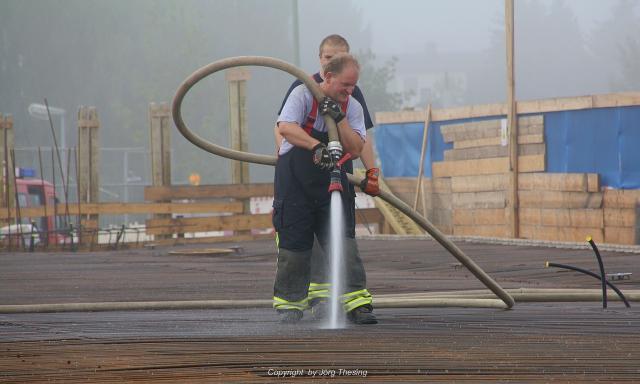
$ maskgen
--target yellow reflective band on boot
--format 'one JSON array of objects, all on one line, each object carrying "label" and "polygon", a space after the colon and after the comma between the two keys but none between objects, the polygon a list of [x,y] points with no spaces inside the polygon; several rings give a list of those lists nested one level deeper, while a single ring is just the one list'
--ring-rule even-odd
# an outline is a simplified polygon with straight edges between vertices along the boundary
[{"label": "yellow reflective band on boot", "polygon": [[308,291],[308,300],[312,300],[318,298],[329,298],[329,293],[330,283],[310,283]]},{"label": "yellow reflective band on boot", "polygon": [[343,307],[346,312],[349,312],[354,309],[363,305],[372,304],[372,297],[366,288],[362,290],[356,291],[344,294],[342,297]]},{"label": "yellow reflective band on boot", "polygon": [[299,301],[291,302],[278,297],[273,296],[273,309],[295,309],[303,311],[308,308],[308,298],[305,298]]}]

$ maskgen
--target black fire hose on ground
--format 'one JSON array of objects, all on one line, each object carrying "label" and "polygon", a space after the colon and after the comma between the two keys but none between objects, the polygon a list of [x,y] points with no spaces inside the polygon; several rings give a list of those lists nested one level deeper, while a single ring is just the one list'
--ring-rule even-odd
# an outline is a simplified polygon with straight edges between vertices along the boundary
[{"label": "black fire hose on ground", "polygon": [[[238,66],[253,66],[270,67],[287,72],[302,81],[309,89],[315,98],[320,102],[324,97],[322,90],[304,71],[286,62],[269,57],[253,56],[241,56],[220,60],[209,64],[197,70],[181,83],[172,101],[172,114],[175,125],[183,136],[195,145],[208,152],[231,159],[235,160],[267,165],[275,165],[277,157],[273,156],[255,154],[234,150],[214,144],[202,138],[188,129],[182,118],[181,108],[183,100],[189,90],[198,82],[204,78],[216,72]],[[512,308],[515,303],[513,297],[500,286],[473,261],[431,223],[391,193],[380,191],[379,197],[391,204],[415,221],[470,271],[477,278],[506,304],[507,308]],[[339,141],[336,124],[329,116],[323,116],[329,129],[329,141]],[[357,187],[363,179],[347,173],[350,182]]]},{"label": "black fire hose on ground", "polygon": [[[604,281],[605,284],[615,291],[615,292],[620,298],[624,303],[627,308],[629,308],[630,304],[622,292],[612,283],[607,280],[602,280],[601,276],[593,272],[578,267],[562,264],[550,262],[547,261],[545,264],[546,267],[552,267],[564,269],[571,270],[582,273],[595,278],[601,281]],[[603,308],[606,308],[606,290],[603,299]]]}]

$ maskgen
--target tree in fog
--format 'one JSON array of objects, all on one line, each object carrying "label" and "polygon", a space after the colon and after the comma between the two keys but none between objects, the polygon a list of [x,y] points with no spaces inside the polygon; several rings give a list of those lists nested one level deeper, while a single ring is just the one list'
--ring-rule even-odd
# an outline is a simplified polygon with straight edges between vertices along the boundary
[{"label": "tree in fog", "polygon": [[[547,4],[535,1],[517,1],[514,6],[515,40],[514,46],[515,76],[517,99],[524,100],[563,97],[595,93],[600,91],[595,80],[596,65],[586,47],[586,43],[575,16],[565,1],[554,1]],[[469,87],[473,93],[471,99],[476,102],[483,98],[489,103],[506,101],[506,39],[504,25],[504,13],[495,17],[490,47],[486,53],[484,62],[472,76]]]},{"label": "tree in fog", "polygon": [[607,76],[610,92],[627,91],[640,91],[640,72],[638,68],[640,61],[640,8],[637,1],[627,0],[617,0],[612,8],[611,17],[600,24],[591,34],[588,44],[590,52],[598,63],[600,68],[608,68]]},{"label": "tree in fog", "polygon": [[379,111],[389,111],[396,110],[402,107],[404,95],[398,92],[392,92],[388,90],[388,84],[395,78],[397,58],[393,57],[380,66],[376,64],[376,56],[371,50],[367,50],[356,55],[361,66],[359,85],[364,91],[368,108],[372,114]]}]

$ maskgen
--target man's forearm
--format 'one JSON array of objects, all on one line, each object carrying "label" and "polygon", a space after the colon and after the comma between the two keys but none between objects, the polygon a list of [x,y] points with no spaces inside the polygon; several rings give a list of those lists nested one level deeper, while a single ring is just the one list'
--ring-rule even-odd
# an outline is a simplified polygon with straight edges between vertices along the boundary
[{"label": "man's forearm", "polygon": [[360,156],[360,158],[366,170],[375,167],[375,158],[373,150],[372,140],[368,138],[365,142],[362,150]]},{"label": "man's forearm", "polygon": [[291,144],[297,147],[300,147],[308,150],[312,150],[319,141],[306,133],[297,123],[284,122],[280,122],[278,125],[279,129],[278,130],[279,134],[287,140]]},{"label": "man's forearm", "polygon": [[341,143],[343,147],[343,151],[351,154],[352,158],[358,158],[361,154],[364,143],[362,139],[359,134],[354,131],[349,124],[347,119],[344,119],[337,124]]},{"label": "man's forearm", "polygon": [[276,154],[280,152],[279,151],[283,138],[283,137],[280,133],[279,128],[277,123],[274,128],[274,134],[276,149]]}]

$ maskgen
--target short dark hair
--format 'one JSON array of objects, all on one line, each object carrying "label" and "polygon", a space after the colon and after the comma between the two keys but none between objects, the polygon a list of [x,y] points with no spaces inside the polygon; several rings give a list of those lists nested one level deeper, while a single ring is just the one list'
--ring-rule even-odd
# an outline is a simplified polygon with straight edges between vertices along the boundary
[{"label": "short dark hair", "polygon": [[332,57],[328,63],[323,67],[323,74],[325,75],[330,72],[336,74],[341,73],[347,65],[351,64],[355,65],[358,70],[360,70],[360,66],[356,58],[352,55],[348,53],[341,53]]},{"label": "short dark hair", "polygon": [[321,42],[319,46],[319,56],[323,55],[322,54],[322,51],[325,45],[329,45],[342,46],[346,48],[347,52],[351,51],[350,50],[350,47],[346,39],[343,37],[337,34],[333,34],[324,38]]}]

